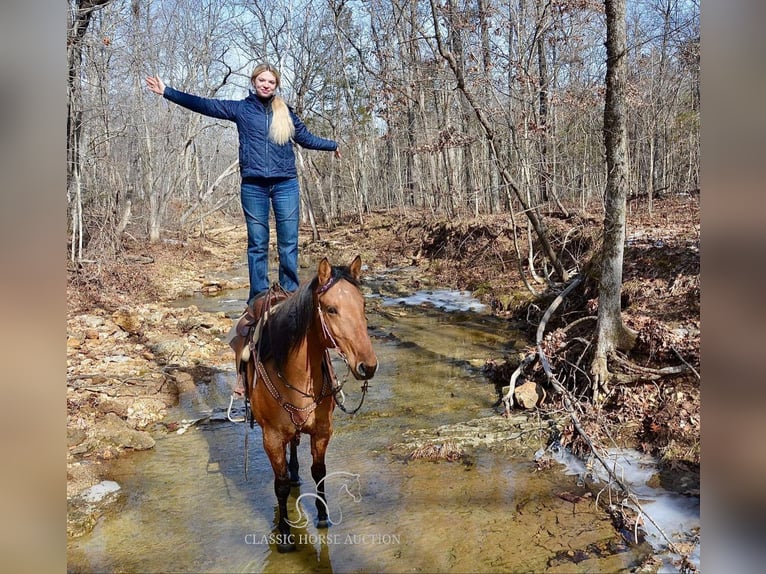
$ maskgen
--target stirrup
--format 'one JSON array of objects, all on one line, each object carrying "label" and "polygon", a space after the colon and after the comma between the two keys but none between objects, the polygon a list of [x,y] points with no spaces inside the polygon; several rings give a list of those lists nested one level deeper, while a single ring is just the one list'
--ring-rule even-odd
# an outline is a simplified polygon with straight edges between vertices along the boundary
[{"label": "stirrup", "polygon": [[230,422],[237,423],[245,422],[245,417],[243,417],[235,419],[232,418],[231,413],[233,403],[236,393],[232,393],[230,397],[230,400],[229,405],[227,411],[227,418]]}]

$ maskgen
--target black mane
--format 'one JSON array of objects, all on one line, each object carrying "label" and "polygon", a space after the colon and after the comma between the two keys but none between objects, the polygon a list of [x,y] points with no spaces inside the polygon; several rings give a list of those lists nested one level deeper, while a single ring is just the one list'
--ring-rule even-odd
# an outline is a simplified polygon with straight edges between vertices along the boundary
[{"label": "black mane", "polygon": [[[318,283],[318,279],[315,275],[310,281],[303,282],[296,291],[276,308],[266,323],[261,336],[260,347],[260,357],[262,361],[273,358],[278,369],[282,369],[290,353],[305,337],[312,321],[314,310],[314,296]],[[360,283],[352,277],[348,266],[332,267],[332,283],[344,279],[358,288]]]}]

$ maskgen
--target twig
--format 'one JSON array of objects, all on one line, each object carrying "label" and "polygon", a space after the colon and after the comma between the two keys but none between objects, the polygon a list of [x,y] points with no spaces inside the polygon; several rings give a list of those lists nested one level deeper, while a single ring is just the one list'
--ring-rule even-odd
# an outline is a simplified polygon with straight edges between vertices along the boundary
[{"label": "twig", "polygon": [[701,377],[699,373],[695,370],[693,366],[686,361],[675,347],[671,346],[671,348],[673,351],[678,357],[694,374],[697,378],[699,380],[701,380]]}]

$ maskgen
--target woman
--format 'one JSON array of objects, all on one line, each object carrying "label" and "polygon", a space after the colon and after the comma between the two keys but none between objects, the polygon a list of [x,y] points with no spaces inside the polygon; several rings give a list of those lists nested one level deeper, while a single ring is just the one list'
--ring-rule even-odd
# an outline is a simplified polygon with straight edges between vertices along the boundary
[{"label": "woman", "polygon": [[279,285],[289,293],[297,289],[299,282],[297,271],[299,212],[299,188],[293,146],[294,142],[308,149],[334,151],[336,159],[341,157],[337,142],[316,136],[310,132],[298,117],[275,92],[280,87],[280,73],[267,63],[256,67],[251,76],[251,82],[255,91],[242,100],[223,100],[204,98],[185,93],[166,86],[158,76],[146,77],[146,84],[151,91],[175,103],[194,111],[211,117],[234,121],[238,127],[241,183],[241,202],[247,225],[248,245],[247,249],[250,286],[248,306],[258,294],[268,291],[269,205],[273,207],[275,215],[279,261]]}]

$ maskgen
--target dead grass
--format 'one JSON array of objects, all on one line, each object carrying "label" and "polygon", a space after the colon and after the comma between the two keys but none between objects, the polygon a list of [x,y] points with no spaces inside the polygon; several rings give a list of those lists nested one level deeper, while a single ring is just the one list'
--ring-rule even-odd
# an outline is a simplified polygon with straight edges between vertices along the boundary
[{"label": "dead grass", "polygon": [[423,445],[415,449],[409,456],[409,460],[418,460],[441,461],[453,462],[461,460],[465,455],[465,451],[453,441],[448,440],[442,443],[434,443]]}]

